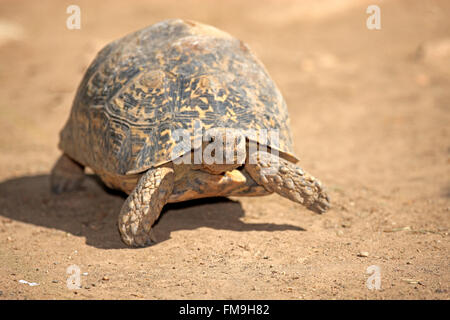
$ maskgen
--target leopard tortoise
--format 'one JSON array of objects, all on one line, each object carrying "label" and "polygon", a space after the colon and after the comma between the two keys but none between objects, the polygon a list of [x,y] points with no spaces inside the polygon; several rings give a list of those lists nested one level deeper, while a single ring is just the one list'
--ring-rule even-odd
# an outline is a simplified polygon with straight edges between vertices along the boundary
[{"label": "leopard tortoise", "polygon": [[[329,207],[329,199],[322,184],[295,164],[298,160],[293,152],[288,113],[284,99],[262,64],[243,42],[213,27],[196,22],[174,19],[160,22],[112,42],[102,49],[87,70],[77,91],[68,121],[60,134],[59,147],[63,153],[52,170],[50,179],[52,192],[59,193],[77,189],[83,181],[85,167],[91,168],[108,187],[121,190],[129,195],[119,212],[118,225],[122,240],[129,246],[145,246],[154,242],[152,227],[165,204],[199,198],[219,196],[261,196],[275,192],[318,213],[325,212]],[[220,149],[233,152],[225,161]],[[239,151],[237,146],[243,147],[244,157]],[[279,135],[268,134],[269,130]]]}]

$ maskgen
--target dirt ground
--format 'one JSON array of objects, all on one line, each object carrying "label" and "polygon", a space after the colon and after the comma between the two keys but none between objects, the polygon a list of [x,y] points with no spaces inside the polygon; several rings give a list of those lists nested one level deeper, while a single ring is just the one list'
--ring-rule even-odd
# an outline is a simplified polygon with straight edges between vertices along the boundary
[{"label": "dirt ground", "polygon": [[[449,299],[450,147],[450,1],[381,1],[331,0],[305,1],[19,1],[0,1],[0,299],[394,299]],[[107,43],[130,32],[165,19],[177,17],[194,20],[213,25],[245,41],[264,63],[285,97],[290,113],[296,153],[300,156],[302,166],[320,179],[329,189],[333,208],[324,215],[317,215],[277,195],[258,198],[213,199],[168,205],[155,229],[159,244],[143,249],[129,249],[121,242],[115,221],[124,200],[122,195],[106,190],[92,177],[84,183],[83,190],[58,196],[49,192],[49,171],[60,154],[57,148],[58,134],[67,119],[76,88],[84,72],[98,50]],[[75,3],[81,7],[81,30],[68,30],[66,7]],[[381,7],[381,30],[368,30],[366,9],[372,3]],[[67,289],[67,267],[79,266],[82,289]],[[368,290],[368,266],[378,266],[381,289]],[[38,283],[33,287],[19,280]]]}]

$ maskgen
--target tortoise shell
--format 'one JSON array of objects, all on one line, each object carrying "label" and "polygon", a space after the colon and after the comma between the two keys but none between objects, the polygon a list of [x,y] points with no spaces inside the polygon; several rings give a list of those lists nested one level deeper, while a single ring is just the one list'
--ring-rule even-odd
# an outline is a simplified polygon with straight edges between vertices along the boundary
[{"label": "tortoise shell", "polygon": [[175,129],[186,129],[193,137],[195,121],[199,122],[203,128],[228,128],[239,131],[254,129],[279,130],[279,144],[274,147],[269,135],[267,145],[280,151],[280,155],[293,162],[298,161],[293,154],[288,112],[284,99],[262,64],[243,42],[213,27],[194,22],[176,19],[164,21],[128,35],[109,44],[101,50],[86,72],[75,97],[70,116],[60,135],[60,149],[72,158],[98,172],[107,172],[120,175],[138,173],[170,161],[190,151],[190,146],[179,146],[177,155],[173,151],[178,142],[172,137]]}]

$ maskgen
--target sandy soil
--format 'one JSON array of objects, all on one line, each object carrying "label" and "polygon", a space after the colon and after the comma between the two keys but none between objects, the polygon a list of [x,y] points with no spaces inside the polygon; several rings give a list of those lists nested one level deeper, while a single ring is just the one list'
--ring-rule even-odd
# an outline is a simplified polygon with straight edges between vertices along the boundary
[{"label": "sandy soil", "polygon": [[[379,1],[323,0],[312,3],[287,1],[176,1],[109,1],[108,5],[91,1],[14,1],[0,1],[0,212],[0,299],[181,299],[185,298],[202,299],[449,299],[450,154],[450,3],[446,1],[381,1],[381,30],[371,31],[366,28],[366,6]],[[290,111],[296,152],[301,158],[301,165],[323,181],[331,193],[333,209],[320,217],[276,195],[261,198],[211,199],[167,206],[156,228],[159,243],[149,248],[131,250],[121,243],[115,223],[124,197],[107,191],[93,178],[87,180],[82,191],[54,197],[49,191],[49,171],[60,153],[57,148],[58,134],[68,116],[76,88],[88,64],[103,45],[127,33],[170,17],[186,18],[214,25],[247,42],[264,63],[286,98]],[[66,29],[66,7],[74,2],[81,7],[81,30]],[[73,264],[80,268],[82,289],[70,290],[66,287],[67,268]],[[380,267],[381,290],[368,290],[366,269],[373,265]],[[31,287],[19,280],[40,284]]]}]

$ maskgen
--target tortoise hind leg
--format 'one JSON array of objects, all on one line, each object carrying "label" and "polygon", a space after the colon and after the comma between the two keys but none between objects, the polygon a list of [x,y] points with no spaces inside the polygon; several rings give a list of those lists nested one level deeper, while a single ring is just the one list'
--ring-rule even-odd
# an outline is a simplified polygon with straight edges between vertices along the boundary
[{"label": "tortoise hind leg", "polygon": [[317,213],[323,213],[328,210],[330,206],[328,196],[319,180],[306,173],[298,166],[284,159],[278,157],[267,152],[257,151],[250,155],[246,164],[245,168],[251,177],[259,184],[269,191],[274,192],[295,202],[302,204],[309,209]]},{"label": "tortoise hind leg", "polygon": [[71,158],[64,154],[59,157],[51,172],[50,183],[52,192],[58,194],[65,192],[73,191],[79,189],[83,181],[85,176],[84,171],[84,166],[71,159]]},{"label": "tortoise hind leg", "polygon": [[119,230],[121,234],[122,241],[129,246],[140,247],[148,245],[155,241],[151,232],[151,227],[158,218],[163,207],[166,203],[172,193],[174,182],[174,171],[170,163],[169,165],[152,169],[143,174],[134,190],[130,194],[123,205],[119,215],[118,224]]}]

